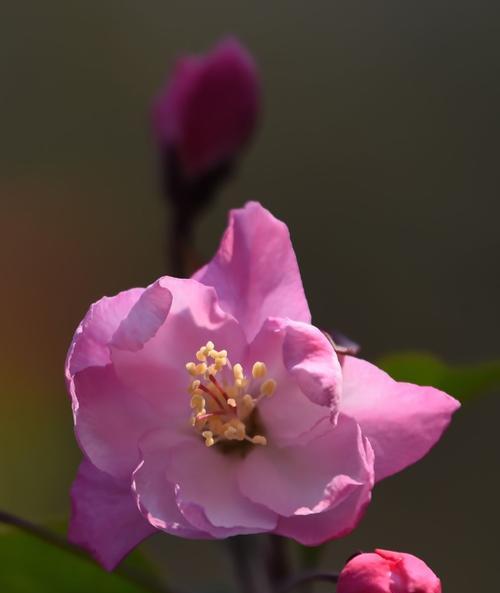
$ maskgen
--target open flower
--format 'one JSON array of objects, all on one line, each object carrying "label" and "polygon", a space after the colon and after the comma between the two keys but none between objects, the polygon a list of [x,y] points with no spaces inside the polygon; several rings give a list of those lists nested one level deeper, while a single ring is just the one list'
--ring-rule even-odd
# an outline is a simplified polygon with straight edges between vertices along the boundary
[{"label": "open flower", "polygon": [[110,569],[143,538],[158,530],[189,538],[224,538],[236,534],[273,532],[312,546],[345,534],[355,527],[370,499],[373,483],[419,460],[438,441],[459,403],[439,390],[397,382],[368,362],[347,355],[339,359],[327,337],[310,323],[310,314],[287,227],[256,202],[232,213],[216,257],[190,280],[164,277],[145,289],[133,289],[95,303],[76,331],[67,359],[66,375],[73,406],[76,435],[85,456],[72,490],[73,511],[69,539],[88,548],[103,565]]},{"label": "open flower", "polygon": [[160,145],[173,154],[184,176],[194,177],[206,174],[212,169],[235,158],[248,141],[255,127],[260,105],[260,85],[256,67],[251,54],[234,38],[227,38],[219,43],[209,54],[197,56],[185,56],[178,60],[172,76],[165,88],[156,99],[153,111],[153,123],[155,134]]},{"label": "open flower", "polygon": [[355,557],[347,563],[340,575],[337,589],[337,593],[441,593],[441,582],[431,569],[419,558],[410,554],[377,549],[374,553],[364,553]]}]

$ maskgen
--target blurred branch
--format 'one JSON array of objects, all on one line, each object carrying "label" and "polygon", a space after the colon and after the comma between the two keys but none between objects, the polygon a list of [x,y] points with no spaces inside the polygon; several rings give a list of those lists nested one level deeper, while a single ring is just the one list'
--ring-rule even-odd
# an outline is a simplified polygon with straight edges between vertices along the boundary
[{"label": "blurred branch", "polygon": [[[26,533],[44,541],[49,544],[79,557],[100,567],[100,566],[86,551],[70,542],[65,538],[50,530],[17,516],[0,510],[0,523],[2,523],[19,529]],[[145,575],[139,575],[137,571],[125,566],[117,568],[114,572],[129,581],[152,593],[174,593],[172,590],[160,585]]]}]

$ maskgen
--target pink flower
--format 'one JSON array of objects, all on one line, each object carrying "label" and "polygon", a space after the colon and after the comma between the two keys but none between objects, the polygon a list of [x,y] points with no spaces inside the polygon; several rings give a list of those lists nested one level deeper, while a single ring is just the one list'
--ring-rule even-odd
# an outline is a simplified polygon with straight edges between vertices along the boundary
[{"label": "pink flower", "polygon": [[69,539],[89,549],[104,566],[111,570],[131,548],[157,529],[187,538],[223,538],[237,534],[273,532],[312,546],[343,535],[354,529],[370,499],[373,483],[406,467],[424,456],[442,435],[459,403],[439,390],[397,382],[368,362],[347,355],[339,359],[327,338],[313,325],[287,227],[257,203],[251,203],[233,212],[215,258],[190,279],[161,278],[146,289],[133,289],[94,303],[76,331],[67,359],[66,375],[73,406],[76,436],[85,456],[72,490],[73,511]]},{"label": "pink flower", "polygon": [[337,593],[441,593],[441,581],[423,561],[412,555],[404,553],[388,551],[378,549],[373,553],[363,553],[350,560],[341,572],[337,588]]},{"label": "pink flower", "polygon": [[153,113],[153,123],[159,143],[174,151],[186,176],[191,177],[206,173],[212,168],[234,158],[248,141],[255,127],[259,109],[260,87],[257,72],[252,56],[232,37],[219,43],[212,52],[204,56],[186,56],[178,61],[173,74],[166,87],[155,102]]}]

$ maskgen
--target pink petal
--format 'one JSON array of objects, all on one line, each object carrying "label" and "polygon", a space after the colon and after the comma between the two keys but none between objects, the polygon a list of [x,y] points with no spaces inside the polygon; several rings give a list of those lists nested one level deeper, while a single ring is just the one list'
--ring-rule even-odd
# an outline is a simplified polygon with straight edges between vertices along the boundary
[{"label": "pink petal", "polygon": [[387,374],[373,365],[361,359],[345,356],[343,363],[343,393],[340,411],[356,419],[365,435],[370,441],[375,453],[375,475],[377,481],[397,472],[414,463],[424,456],[439,439],[450,422],[452,414],[460,407],[459,402],[445,393],[434,388],[396,382]]},{"label": "pink petal", "polygon": [[319,512],[280,518],[275,533],[292,538],[304,545],[316,546],[330,540],[345,536],[353,530],[361,519],[371,499],[371,492],[374,481],[373,468],[374,458],[373,451],[368,440],[362,438],[359,432],[358,441],[358,448],[362,443],[362,448],[358,473],[356,478],[346,481],[345,491],[339,489],[340,495],[335,497],[327,496],[325,501],[330,504],[320,506]]},{"label": "pink petal", "polygon": [[121,381],[151,403],[160,414],[167,414],[174,422],[176,418],[184,425],[190,417],[189,398],[187,393],[190,377],[185,368],[187,362],[195,360],[196,351],[209,340],[213,341],[217,349],[227,349],[232,359],[239,360],[246,346],[243,333],[237,322],[220,308],[214,289],[190,279],[178,279],[170,277],[163,277],[157,283],[171,294],[172,300],[168,316],[152,338],[145,342],[139,350],[126,350],[116,346],[112,346],[112,360]]},{"label": "pink petal", "polygon": [[300,386],[303,392],[315,403],[328,407],[332,410],[337,410],[342,384],[342,373],[339,361],[333,347],[321,331],[309,324],[288,322],[286,328],[286,335],[283,347],[284,363]]},{"label": "pink petal", "polygon": [[[168,533],[187,538],[205,539],[211,536],[207,533],[199,530],[191,525],[180,512],[176,501],[175,490],[175,485],[167,479],[167,462],[169,449],[177,444],[177,440],[169,431],[157,430],[150,433],[143,438],[140,445],[143,459],[134,472],[133,479],[133,488],[139,508],[151,525]],[[186,436],[187,440],[196,436],[190,431]]]},{"label": "pink petal", "polygon": [[241,459],[236,456],[224,455],[215,447],[207,448],[200,437],[198,440],[178,446],[174,451],[170,451],[167,473],[169,480],[175,483],[178,489],[177,498],[180,504],[195,504],[202,509],[208,521],[215,527],[230,528],[239,528],[236,532],[266,532],[274,529],[276,525],[276,515],[261,505],[253,503],[240,492],[237,481],[237,469]]},{"label": "pink petal", "polygon": [[340,376],[340,367],[331,346],[318,330],[306,324],[277,319],[271,319],[266,321],[259,333],[249,348],[246,365],[249,369],[254,361],[264,361],[268,369],[268,376],[277,381],[277,388],[272,397],[262,399],[258,405],[259,412],[269,443],[281,446],[307,441],[330,428],[330,410],[315,402],[337,399],[336,393]]},{"label": "pink petal", "polygon": [[310,314],[303,288],[299,270],[286,225],[272,216],[269,212],[256,202],[248,202],[244,208],[231,211],[229,225],[224,235],[217,253],[210,263],[195,274],[194,278],[216,289],[222,308],[233,315],[241,324],[249,341],[256,335],[266,318],[275,316],[284,317],[299,321],[310,322]]},{"label": "pink petal", "polygon": [[157,531],[143,518],[138,510],[128,480],[119,481],[98,470],[89,461],[84,460],[81,464],[76,478],[71,490],[72,512],[68,536],[70,541],[87,549],[96,560],[107,570],[112,570],[121,560],[126,555],[145,538]]},{"label": "pink petal", "polygon": [[113,346],[120,349],[135,351],[140,349],[149,339],[153,337],[164,322],[169,312],[172,302],[172,293],[162,283],[160,279],[145,290],[120,324],[113,336],[112,341]]},{"label": "pink petal", "polygon": [[104,366],[110,363],[110,354],[108,345],[115,331],[133,306],[140,297],[144,289],[138,288],[119,293],[113,297],[105,297],[93,304],[75,332],[66,360],[65,373],[68,389],[75,405],[73,378],[77,372],[91,366]]},{"label": "pink petal", "polygon": [[366,445],[357,424],[351,418],[340,416],[336,425],[327,432],[305,444],[298,443],[294,446],[283,448],[270,445],[263,447],[255,447],[242,462],[239,472],[239,482],[241,490],[248,498],[267,507],[282,516],[289,517],[295,515],[312,515],[327,511],[372,483],[373,471],[370,458],[365,449]]},{"label": "pink petal", "polygon": [[80,446],[95,466],[101,470],[117,477],[128,477],[139,462],[138,441],[142,435],[162,421],[150,404],[120,382],[112,365],[103,367],[91,367],[77,373],[74,380],[75,392],[77,399],[74,415],[76,435]]}]

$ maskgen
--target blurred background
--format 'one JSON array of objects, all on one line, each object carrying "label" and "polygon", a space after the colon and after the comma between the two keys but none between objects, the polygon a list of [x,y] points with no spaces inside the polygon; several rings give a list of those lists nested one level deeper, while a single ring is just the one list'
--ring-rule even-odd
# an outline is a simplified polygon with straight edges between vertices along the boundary
[{"label": "blurred background", "polygon": [[[404,349],[431,351],[449,362],[470,362],[500,358],[499,206],[499,2],[438,0],[433,2],[279,1],[263,3],[111,0],[99,3],[28,0],[3,4],[0,26],[0,258],[2,274],[0,320],[4,350],[0,360],[0,508],[40,521],[64,518],[69,511],[68,490],[80,458],[73,436],[70,409],[63,382],[63,362],[73,332],[91,302],[131,286],[144,286],[166,272],[167,211],[160,197],[155,154],[149,130],[149,105],[179,52],[207,50],[222,34],[235,33],[254,54],[263,78],[264,108],[260,129],[236,176],[198,226],[198,242],[206,259],[214,252],[226,222],[227,209],[254,198],[289,224],[316,326],[338,328],[362,344],[364,356],[373,360],[383,353]],[[354,549],[380,547],[405,550],[424,557],[442,578],[446,592],[490,591],[497,579],[498,461],[497,429],[500,399],[493,394],[465,406],[437,448],[418,465],[378,486],[365,520],[351,536],[329,545],[324,564],[339,568]],[[226,578],[222,544],[180,541],[165,536],[151,547],[175,579],[188,585]],[[205,570],[190,571],[192,553],[206,557]]]}]

